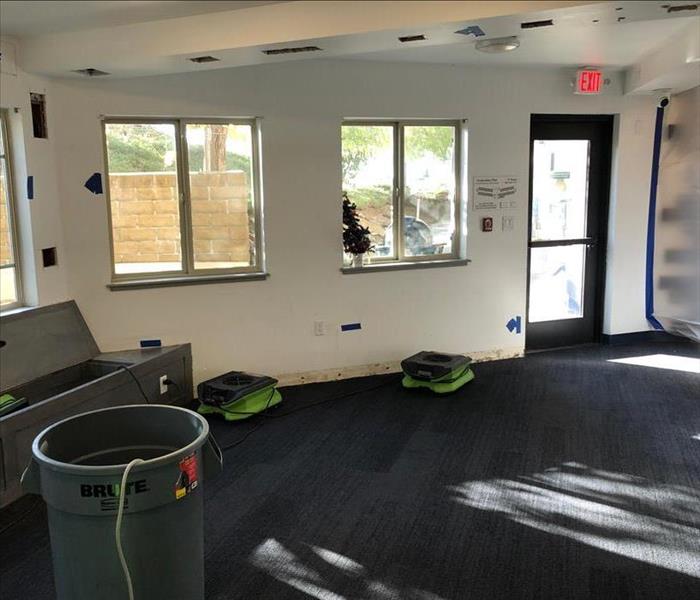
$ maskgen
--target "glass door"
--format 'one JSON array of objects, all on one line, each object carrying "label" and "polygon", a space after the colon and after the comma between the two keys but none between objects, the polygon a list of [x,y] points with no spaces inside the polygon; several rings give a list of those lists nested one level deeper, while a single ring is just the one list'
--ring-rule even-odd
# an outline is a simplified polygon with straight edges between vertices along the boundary
[{"label": "glass door", "polygon": [[530,220],[527,329],[526,346],[529,350],[565,346],[596,341],[599,337],[602,302],[602,263],[601,240],[605,240],[609,184],[611,117],[562,117],[548,116],[533,116],[531,134]]}]

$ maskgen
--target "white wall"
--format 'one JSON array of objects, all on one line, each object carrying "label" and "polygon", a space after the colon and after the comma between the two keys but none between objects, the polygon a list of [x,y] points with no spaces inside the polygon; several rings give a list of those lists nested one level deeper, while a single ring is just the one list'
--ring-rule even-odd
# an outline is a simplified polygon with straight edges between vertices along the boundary
[{"label": "white wall", "polygon": [[[69,298],[66,275],[67,271],[67,257],[63,240],[56,160],[59,151],[55,137],[56,125],[59,120],[59,113],[52,101],[51,82],[45,78],[32,76],[13,68],[14,74],[4,72],[0,74],[0,107],[8,110],[11,142],[14,191],[19,223],[20,261],[26,303],[33,306],[55,303]],[[38,139],[33,137],[30,101],[30,92],[47,94],[48,139]],[[45,269],[42,264],[41,248],[57,247],[58,265]],[[29,200],[27,196],[27,175],[32,175],[34,182],[34,199]],[[3,49],[7,44],[14,46],[11,41],[3,40]]]},{"label": "white wall", "polygon": [[[524,315],[526,283],[527,192],[530,113],[620,113],[613,195],[605,331],[618,333],[648,329],[644,317],[644,242],[654,110],[652,98],[623,96],[617,79],[603,97],[574,97],[569,86],[569,73],[556,70],[521,70],[401,64],[317,61],[182,75],[119,80],[54,81],[49,100],[56,139],[65,244],[69,261],[68,283],[102,349],[130,348],[146,337],[159,337],[166,343],[192,341],[196,381],[233,368],[273,373],[308,371],[396,360],[425,347],[451,351],[522,350],[524,335],[509,334],[504,324],[514,315]],[[106,288],[110,274],[106,203],[104,197],[91,195],[82,185],[90,174],[104,169],[99,116],[108,115],[263,116],[263,168],[269,280],[264,281],[111,292]],[[516,175],[521,181],[514,232],[479,233],[479,214],[469,211],[468,257],[474,262],[465,267],[349,275],[340,274],[340,125],[342,117],[428,117],[469,119],[469,175]],[[318,319],[336,323],[362,321],[362,331],[315,338],[312,321]]]}]

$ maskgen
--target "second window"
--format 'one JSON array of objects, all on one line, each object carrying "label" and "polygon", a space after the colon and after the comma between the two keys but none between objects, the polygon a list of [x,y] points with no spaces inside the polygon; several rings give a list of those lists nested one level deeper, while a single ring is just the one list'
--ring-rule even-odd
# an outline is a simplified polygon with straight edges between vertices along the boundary
[{"label": "second window", "polygon": [[413,122],[365,121],[345,121],[342,127],[342,162],[343,190],[357,207],[362,224],[369,229],[373,247],[372,262],[439,260],[458,258],[460,253],[460,196],[461,130],[459,121],[430,121]]}]

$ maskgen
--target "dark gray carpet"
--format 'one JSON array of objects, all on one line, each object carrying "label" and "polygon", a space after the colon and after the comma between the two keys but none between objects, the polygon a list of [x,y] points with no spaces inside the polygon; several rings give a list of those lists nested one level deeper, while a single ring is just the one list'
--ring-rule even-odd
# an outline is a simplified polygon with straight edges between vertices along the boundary
[{"label": "dark gray carpet", "polygon": [[[274,414],[358,389],[376,389],[317,406],[280,419],[269,419],[242,444],[226,453],[225,473],[206,485],[206,584],[208,600],[291,599],[451,600],[462,599],[679,599],[700,597],[700,376],[693,373],[607,362],[611,358],[656,354],[700,357],[698,347],[689,343],[661,343],[618,347],[598,346],[536,354],[523,359],[475,365],[476,379],[455,395],[439,398],[422,391],[404,392],[393,375],[283,389],[285,401]],[[50,557],[43,505],[0,535],[0,597],[38,600],[53,597]],[[260,419],[232,426],[212,420],[213,429],[222,446],[238,439],[260,423]],[[32,505],[25,499],[0,514],[0,529]]]}]

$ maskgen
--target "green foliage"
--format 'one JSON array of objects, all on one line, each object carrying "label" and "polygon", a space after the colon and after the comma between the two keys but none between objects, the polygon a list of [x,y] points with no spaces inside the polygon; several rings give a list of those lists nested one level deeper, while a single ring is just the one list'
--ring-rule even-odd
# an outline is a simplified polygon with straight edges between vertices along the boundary
[{"label": "green foliage", "polygon": [[[125,172],[159,172],[176,170],[174,164],[165,164],[166,152],[174,156],[174,142],[172,137],[147,124],[109,124],[107,128],[107,142],[110,171],[114,173]],[[251,162],[249,157],[227,151],[225,170],[239,170],[250,173]],[[190,171],[199,172],[203,170],[204,147],[200,145],[189,146],[188,160]]]},{"label": "green foliage", "polygon": [[390,143],[392,134],[391,128],[386,126],[353,126],[347,125],[342,127],[342,165],[343,181],[347,182],[355,177],[360,168],[372,155],[377,149]]},{"label": "green foliage", "polygon": [[[388,146],[391,142],[393,133],[391,128],[387,126],[376,126],[370,125],[362,126],[344,125],[342,129],[342,170],[343,180],[346,184],[356,176],[363,164],[367,162],[380,148]],[[408,126],[404,129],[405,135],[405,149],[407,157],[412,159],[419,158],[426,154],[433,154],[437,159],[445,160],[450,157],[454,146],[454,128],[447,126],[429,126]],[[362,202],[358,197],[357,204],[362,206]]]},{"label": "green foliage", "polygon": [[165,156],[167,151],[174,151],[174,141],[172,137],[147,124],[108,124],[107,129],[107,144],[109,160],[109,168],[111,172],[153,172],[172,171],[174,166],[165,164]]},{"label": "green foliage", "polygon": [[[225,167],[226,171],[236,170],[240,170],[250,174],[251,162],[249,157],[230,152],[226,152]],[[190,172],[201,172],[203,169],[204,147],[200,145],[189,147],[188,162]]]},{"label": "green foliage", "polygon": [[422,126],[418,127],[407,127],[405,130],[405,138],[406,153],[409,158],[418,158],[427,153],[433,154],[437,158],[441,160],[447,160],[451,155],[454,144],[454,128],[446,126]]}]

